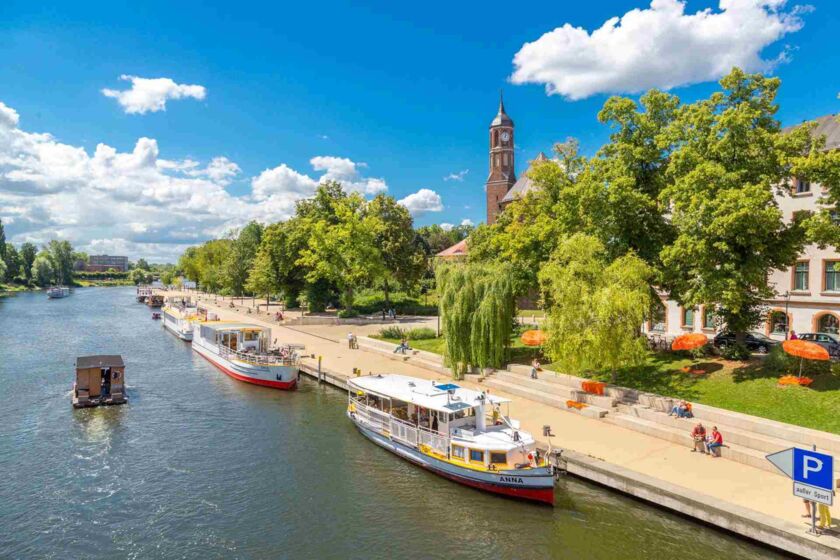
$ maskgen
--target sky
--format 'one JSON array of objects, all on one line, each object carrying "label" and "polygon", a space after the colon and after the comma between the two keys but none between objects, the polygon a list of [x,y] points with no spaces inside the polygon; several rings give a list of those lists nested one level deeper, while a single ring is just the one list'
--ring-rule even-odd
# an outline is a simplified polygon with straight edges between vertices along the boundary
[{"label": "sky", "polygon": [[58,3],[5,0],[0,7],[0,214],[9,241],[43,243],[53,238],[68,239],[80,250],[172,263],[186,247],[217,237],[254,219],[266,223],[289,218],[297,200],[310,196],[319,183],[332,178],[369,197],[385,191],[410,209],[417,225],[483,222],[489,124],[496,112],[500,89],[516,126],[517,172],[523,174],[531,158],[571,136],[578,139],[585,154],[595,154],[610,132],[596,120],[597,111],[611,94],[635,97],[652,87],[670,90],[686,102],[708,96],[732,65],[781,77],[779,120],[786,126],[840,110],[840,50],[837,46],[840,2],[764,0],[624,0],[589,2],[390,2],[370,0],[361,5],[339,1],[279,3],[221,2],[70,2]]}]

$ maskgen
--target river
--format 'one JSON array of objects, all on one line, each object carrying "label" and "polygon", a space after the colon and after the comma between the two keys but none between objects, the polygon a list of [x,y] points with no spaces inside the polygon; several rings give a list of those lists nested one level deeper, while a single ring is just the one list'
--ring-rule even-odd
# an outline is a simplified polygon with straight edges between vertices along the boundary
[{"label": "river", "polygon": [[[152,558],[241,559],[296,558],[340,559],[403,558],[509,558],[612,559],[621,558],[738,559],[781,558],[770,551],[581,481],[565,478],[559,482],[556,508],[519,502],[468,489],[425,472],[380,449],[359,435],[344,417],[346,394],[304,379],[296,392],[276,391],[232,381],[152,320],[149,309],[135,302],[133,288],[78,288],[68,299],[50,300],[40,292],[0,297],[0,559],[71,558]],[[129,403],[123,406],[73,410],[70,401],[75,356],[98,353],[120,353],[125,360]]]}]

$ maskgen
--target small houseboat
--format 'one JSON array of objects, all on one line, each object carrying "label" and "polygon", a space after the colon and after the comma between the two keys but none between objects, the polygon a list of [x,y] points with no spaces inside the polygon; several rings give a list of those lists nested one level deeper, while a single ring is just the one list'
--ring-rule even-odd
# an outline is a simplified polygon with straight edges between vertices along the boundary
[{"label": "small houseboat", "polygon": [[63,298],[69,296],[71,292],[69,287],[63,286],[55,286],[47,289],[47,295],[49,299]]},{"label": "small houseboat", "polygon": [[198,308],[191,302],[189,298],[168,298],[167,302],[162,311],[163,324],[165,328],[184,341],[191,341],[193,337],[194,320],[196,322],[198,315]]},{"label": "small houseboat", "polygon": [[554,500],[554,481],[552,468],[538,453],[535,441],[531,434],[520,429],[519,422],[502,415],[501,407],[510,400],[467,389],[451,383],[437,384],[433,381],[398,375],[376,375],[348,379],[349,395],[348,416],[365,437],[393,453],[434,473],[469,486],[507,496],[551,504]]},{"label": "small houseboat", "polygon": [[138,303],[145,303],[148,297],[152,295],[153,291],[152,287],[147,285],[137,286],[136,293],[136,299]]},{"label": "small houseboat", "polygon": [[78,408],[102,405],[115,405],[127,402],[124,383],[125,366],[121,355],[95,355],[76,358],[76,380],[74,384],[72,403],[74,407]]},{"label": "small houseboat", "polygon": [[276,349],[271,349],[271,330],[254,324],[222,322],[198,322],[193,329],[192,348],[224,373],[238,380],[259,385],[280,389],[293,389],[297,381],[299,366],[299,356],[297,351],[304,347],[300,345],[286,345]]},{"label": "small houseboat", "polygon": [[152,308],[159,308],[163,306],[164,302],[164,296],[157,294],[152,294],[146,297],[146,305]]}]

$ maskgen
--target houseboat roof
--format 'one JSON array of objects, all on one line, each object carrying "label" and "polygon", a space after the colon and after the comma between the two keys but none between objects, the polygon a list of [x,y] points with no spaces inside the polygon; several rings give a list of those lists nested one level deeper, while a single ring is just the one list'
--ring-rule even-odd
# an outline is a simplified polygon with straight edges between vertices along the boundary
[{"label": "houseboat roof", "polygon": [[124,363],[121,355],[93,355],[89,356],[76,357],[76,369],[117,367],[124,367]]},{"label": "houseboat roof", "polygon": [[[349,379],[349,384],[360,390],[415,404],[424,408],[445,412],[453,412],[474,407],[480,404],[483,393],[461,387],[452,383],[437,383],[432,380],[428,380],[399,375],[390,375],[375,375]],[[507,403],[509,399],[489,395],[484,393],[485,402],[495,404]]]},{"label": "houseboat roof", "polygon": [[269,328],[254,324],[231,322],[213,322],[209,323],[202,323],[202,326],[214,331],[246,330],[250,330],[269,331]]}]

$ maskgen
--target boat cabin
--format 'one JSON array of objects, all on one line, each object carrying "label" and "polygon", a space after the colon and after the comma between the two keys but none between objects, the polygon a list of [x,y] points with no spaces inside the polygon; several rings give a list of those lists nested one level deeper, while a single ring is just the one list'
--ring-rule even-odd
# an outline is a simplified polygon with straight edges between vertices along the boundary
[{"label": "boat cabin", "polygon": [[201,324],[200,329],[201,337],[205,340],[235,352],[262,354],[268,353],[270,347],[271,337],[270,329],[251,324],[239,323],[216,323],[214,324]]},{"label": "boat cabin", "polygon": [[520,430],[519,422],[507,417],[508,399],[464,388],[452,383],[437,383],[433,381],[397,375],[356,377],[348,381],[351,387],[350,404],[353,412],[360,411],[368,417],[364,419],[387,430],[391,437],[456,464],[472,468],[496,470],[537,467],[536,443],[528,433]]},{"label": "boat cabin", "polygon": [[125,366],[121,355],[94,355],[90,356],[77,357],[75,366],[76,374],[73,395],[73,406],[78,408],[101,405],[122,404],[127,401],[124,382]]},{"label": "boat cabin", "polygon": [[146,297],[146,304],[150,307],[162,307],[164,303],[164,296],[159,294],[152,294]]}]

